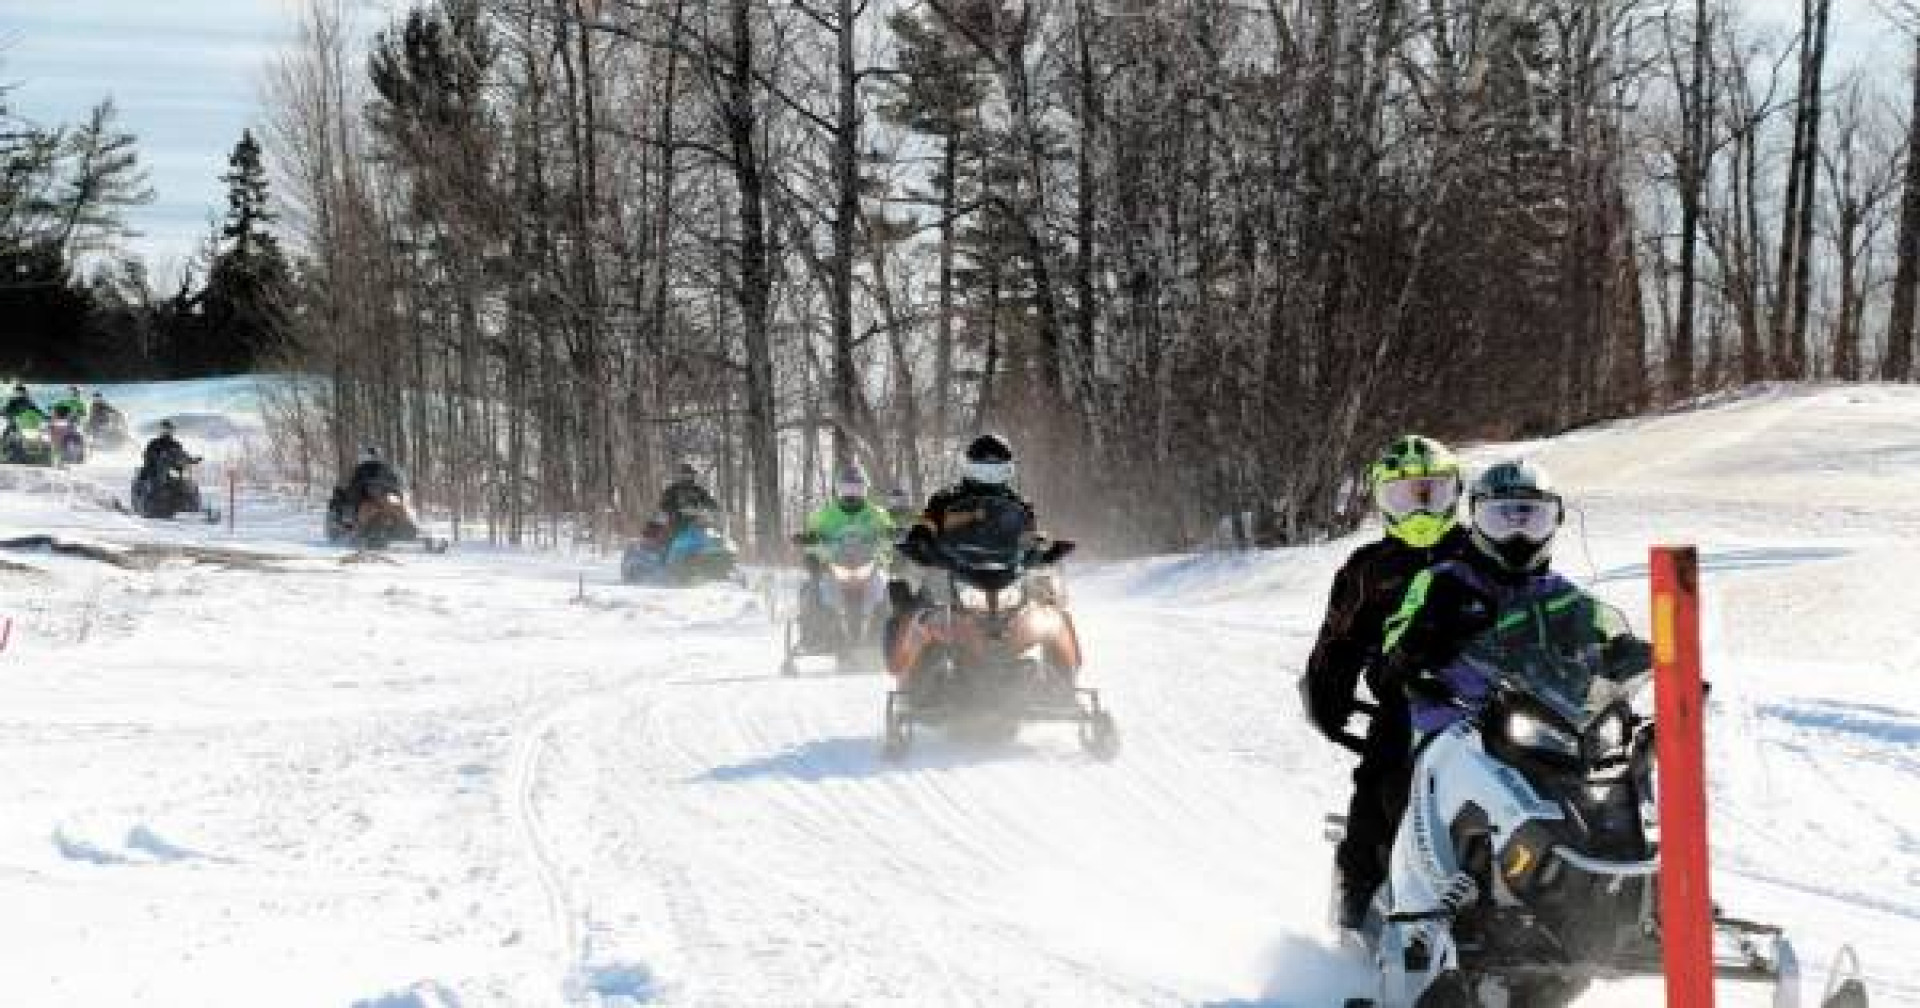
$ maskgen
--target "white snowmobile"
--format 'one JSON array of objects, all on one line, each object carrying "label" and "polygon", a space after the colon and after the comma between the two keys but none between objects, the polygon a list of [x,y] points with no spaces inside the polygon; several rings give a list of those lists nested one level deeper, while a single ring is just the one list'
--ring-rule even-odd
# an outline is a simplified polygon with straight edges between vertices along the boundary
[{"label": "white snowmobile", "polygon": [[[1559,1008],[1597,979],[1657,975],[1662,971],[1657,899],[1658,855],[1652,716],[1635,704],[1650,679],[1646,650],[1616,609],[1584,593],[1569,604],[1517,612],[1467,645],[1460,660],[1475,664],[1493,686],[1484,706],[1461,709],[1459,719],[1419,743],[1408,804],[1391,852],[1389,879],[1376,894],[1361,932],[1379,979],[1375,997],[1347,1001],[1351,1008]],[[1716,974],[1725,979],[1771,983],[1777,1008],[1800,1005],[1798,963],[1781,929],[1724,917],[1715,910]],[[1822,1008],[1863,1008],[1867,1001],[1858,975],[1830,982]]]}]

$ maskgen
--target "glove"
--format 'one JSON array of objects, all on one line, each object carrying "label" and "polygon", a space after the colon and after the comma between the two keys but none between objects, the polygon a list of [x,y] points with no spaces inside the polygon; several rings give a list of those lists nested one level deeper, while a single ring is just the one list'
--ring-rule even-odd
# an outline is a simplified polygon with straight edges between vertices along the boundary
[{"label": "glove", "polygon": [[1653,654],[1651,645],[1646,641],[1629,634],[1614,638],[1606,644],[1602,657],[1606,673],[1610,678],[1622,680],[1630,679],[1648,670],[1652,665]]},{"label": "glove", "polygon": [[1453,703],[1456,698],[1452,688],[1441,678],[1425,670],[1421,670],[1401,677],[1404,689],[1410,699],[1420,699],[1431,703],[1443,705]]}]

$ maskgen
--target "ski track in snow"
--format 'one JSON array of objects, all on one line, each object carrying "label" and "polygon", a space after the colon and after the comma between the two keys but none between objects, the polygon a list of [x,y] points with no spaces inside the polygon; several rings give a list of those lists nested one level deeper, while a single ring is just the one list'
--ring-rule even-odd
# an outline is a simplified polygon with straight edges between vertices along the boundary
[{"label": "ski track in snow", "polygon": [[[65,474],[0,466],[0,532],[174,550],[133,568],[43,550],[0,551],[0,613],[16,620],[16,640],[0,657],[0,898],[0,1002],[45,1005],[274,1005],[379,1008],[566,1006],[1060,1005],[1321,1008],[1365,989],[1364,960],[1325,925],[1330,854],[1321,819],[1345,804],[1350,761],[1307,728],[1294,690],[1334,569],[1352,541],[1270,553],[1149,559],[1070,572],[1091,678],[1119,719],[1124,748],[1111,765],[1082,756],[1068,727],[1034,727],[1006,746],[968,746],[925,735],[902,766],[877,756],[884,676],[776,673],[779,591],[631,589],[614,583],[615,558],[470,547],[438,559],[397,551],[391,564],[347,564],[317,541],[317,505],[276,489],[243,495],[241,529],[140,521],[111,510],[133,461],[123,452]],[[1856,943],[1880,1004],[1920,1004],[1920,705],[1910,572],[1920,564],[1920,391],[1870,386],[1779,390],[1532,444],[1476,448],[1476,459],[1520,449],[1556,469],[1580,513],[1560,553],[1563,565],[1643,623],[1647,542],[1699,541],[1706,578],[1716,895],[1730,912],[1789,925],[1816,980],[1841,943]],[[201,431],[245,434],[247,385],[230,382],[128,390],[140,409],[202,414]],[[1582,1008],[1659,1004],[1657,984],[1598,984]],[[1724,1005],[1764,1004],[1761,991],[1727,989]],[[241,441],[207,441],[214,471]]]}]

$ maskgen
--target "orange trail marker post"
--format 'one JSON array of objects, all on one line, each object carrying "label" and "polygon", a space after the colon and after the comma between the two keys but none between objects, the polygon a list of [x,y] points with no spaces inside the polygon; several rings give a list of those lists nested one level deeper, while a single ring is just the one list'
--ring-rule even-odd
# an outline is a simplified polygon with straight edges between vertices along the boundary
[{"label": "orange trail marker post", "polygon": [[1660,915],[1668,1007],[1673,1008],[1710,1008],[1714,1003],[1714,958],[1704,768],[1704,696],[1700,658],[1698,564],[1695,547],[1653,547],[1651,565],[1657,721],[1658,811],[1660,822]]}]

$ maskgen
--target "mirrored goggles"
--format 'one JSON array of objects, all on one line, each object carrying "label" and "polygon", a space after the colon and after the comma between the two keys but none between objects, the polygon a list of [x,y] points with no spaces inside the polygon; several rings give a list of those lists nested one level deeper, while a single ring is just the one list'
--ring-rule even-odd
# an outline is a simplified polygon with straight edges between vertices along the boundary
[{"label": "mirrored goggles", "polygon": [[1014,467],[1013,462],[988,462],[967,460],[963,468],[963,474],[965,478],[977,483],[1001,485],[1009,484],[1013,479]]},{"label": "mirrored goggles", "polygon": [[1450,476],[1429,476],[1425,477],[1408,477],[1380,482],[1376,491],[1377,503],[1387,515],[1398,517],[1415,513],[1450,514],[1457,503],[1459,488],[1457,478]]},{"label": "mirrored goggles", "polygon": [[1530,541],[1544,541],[1554,533],[1561,520],[1561,504],[1559,500],[1543,498],[1509,499],[1492,498],[1479,500],[1473,505],[1472,518],[1475,528],[1488,538],[1498,541],[1520,536]]}]

